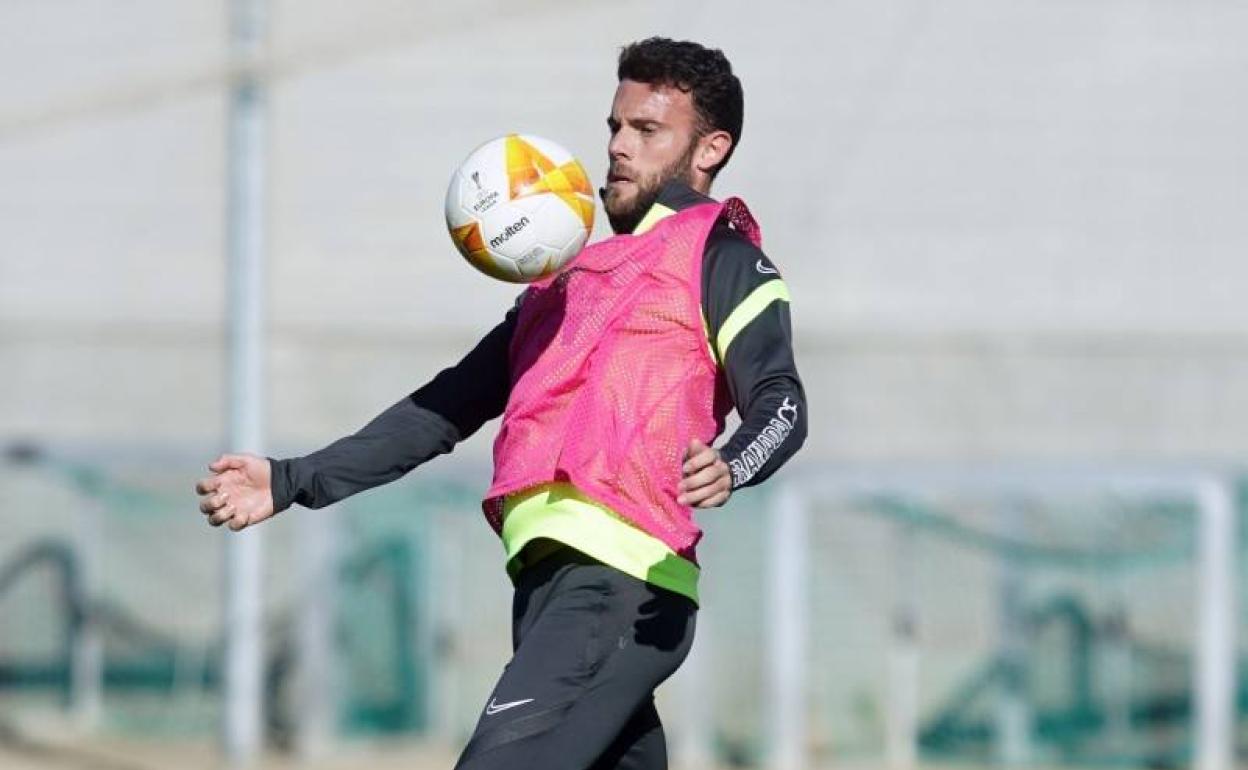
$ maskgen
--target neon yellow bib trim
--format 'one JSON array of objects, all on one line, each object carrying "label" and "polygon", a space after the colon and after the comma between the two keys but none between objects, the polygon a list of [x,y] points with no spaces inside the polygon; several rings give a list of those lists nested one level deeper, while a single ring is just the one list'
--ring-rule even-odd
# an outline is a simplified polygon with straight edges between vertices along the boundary
[{"label": "neon yellow bib trim", "polygon": [[634,235],[639,235],[645,233],[660,221],[677,212],[664,204],[654,203],[631,233]]},{"label": "neon yellow bib trim", "polygon": [[526,544],[542,537],[561,542],[631,576],[698,601],[697,587],[700,571],[698,565],[677,555],[668,545],[625,521],[610,509],[590,499],[570,484],[557,482],[507,496],[504,502],[502,541],[506,552],[508,573],[514,580],[523,564],[521,552]]}]

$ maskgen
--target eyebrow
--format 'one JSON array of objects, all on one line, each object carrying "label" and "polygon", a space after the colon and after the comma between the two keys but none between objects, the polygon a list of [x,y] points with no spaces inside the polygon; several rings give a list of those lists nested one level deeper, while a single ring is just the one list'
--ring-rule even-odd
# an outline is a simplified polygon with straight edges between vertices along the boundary
[{"label": "eyebrow", "polygon": [[606,122],[608,127],[614,129],[626,123],[634,127],[639,127],[648,126],[655,127],[663,125],[661,121],[650,118],[632,118],[622,122],[614,117],[607,117]]}]

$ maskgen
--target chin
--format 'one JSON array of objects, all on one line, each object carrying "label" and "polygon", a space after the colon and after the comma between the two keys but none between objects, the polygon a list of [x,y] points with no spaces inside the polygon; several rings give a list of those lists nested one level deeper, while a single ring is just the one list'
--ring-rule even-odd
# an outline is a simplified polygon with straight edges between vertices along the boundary
[{"label": "chin", "polygon": [[604,205],[604,210],[609,220],[613,222],[627,222],[637,218],[632,206],[622,205]]},{"label": "chin", "polygon": [[635,192],[631,198],[625,197],[622,194],[614,192],[608,192],[604,199],[604,209],[609,213],[625,213],[635,204],[636,196]]}]

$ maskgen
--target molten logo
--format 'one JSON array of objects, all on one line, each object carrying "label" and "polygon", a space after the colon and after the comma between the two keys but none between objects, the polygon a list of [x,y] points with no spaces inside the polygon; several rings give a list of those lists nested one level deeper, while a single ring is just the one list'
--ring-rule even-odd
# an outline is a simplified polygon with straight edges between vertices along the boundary
[{"label": "molten logo", "polygon": [[501,233],[490,240],[490,246],[493,248],[498,248],[526,227],[530,222],[527,216],[522,216],[518,221],[506,227]]}]

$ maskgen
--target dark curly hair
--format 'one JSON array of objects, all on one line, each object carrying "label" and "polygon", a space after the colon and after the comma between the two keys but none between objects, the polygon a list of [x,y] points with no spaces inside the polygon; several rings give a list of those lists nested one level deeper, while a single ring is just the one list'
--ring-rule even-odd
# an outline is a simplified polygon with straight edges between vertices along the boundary
[{"label": "dark curly hair", "polygon": [[739,79],[733,74],[731,64],[721,50],[707,48],[692,41],[677,41],[661,37],[653,37],[625,46],[620,53],[617,74],[620,81],[627,79],[637,82],[674,87],[689,94],[698,116],[698,131],[700,136],[712,130],[724,130],[731,136],[732,143],[722,162],[712,170],[712,177],[727,163],[738,144],[743,126],[743,91]]}]

